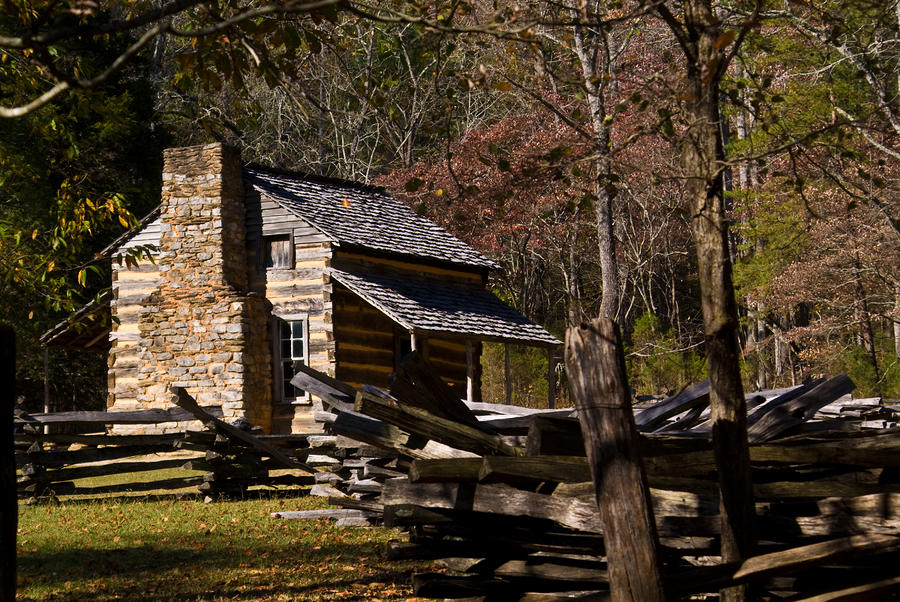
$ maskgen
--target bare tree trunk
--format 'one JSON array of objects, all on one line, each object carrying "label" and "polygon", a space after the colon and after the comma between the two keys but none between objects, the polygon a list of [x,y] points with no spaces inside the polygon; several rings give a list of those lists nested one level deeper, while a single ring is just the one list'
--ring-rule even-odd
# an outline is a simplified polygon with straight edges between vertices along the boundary
[{"label": "bare tree trunk", "polygon": [[854,266],[857,270],[854,277],[855,293],[855,310],[859,328],[858,333],[858,343],[862,346],[866,353],[871,364],[877,373],[878,369],[878,365],[874,341],[874,336],[872,323],[864,288],[859,273],[861,269],[861,264],[858,253],[854,261]]},{"label": "bare tree trunk", "polygon": [[[601,300],[599,311],[601,316],[616,320],[619,312],[619,297],[620,287],[614,230],[612,205],[613,195],[609,190],[609,178],[611,173],[608,157],[597,160],[597,204],[596,208],[597,220],[598,248],[601,270],[602,287]],[[599,137],[598,148],[602,145],[608,150],[610,132],[608,127],[602,126],[603,131]]]},{"label": "bare tree trunk", "polygon": [[776,378],[783,375],[784,371],[784,359],[786,355],[785,350],[786,346],[780,330],[775,334],[774,351],[774,370]]},{"label": "bare tree trunk", "polygon": [[[686,108],[689,120],[682,144],[682,163],[692,215],[692,231],[697,252],[707,358],[711,388],[711,416],[713,423],[713,443],[720,485],[721,535],[722,558],[724,562],[737,561],[750,555],[754,546],[754,523],[755,510],[750,471],[746,423],[746,408],[739,368],[738,320],[733,283],[723,188],[724,150],[722,146],[719,107],[719,85],[726,66],[726,55],[722,42],[722,22],[714,15],[710,0],[684,0],[682,19],[677,19],[661,4],[657,9],[678,37],[686,58]],[[745,600],[746,588],[738,587],[723,590],[721,599],[730,601]]]},{"label": "bare tree trunk", "polygon": [[612,205],[614,194],[611,177],[610,146],[611,134],[606,107],[607,88],[612,80],[613,67],[607,34],[601,30],[594,31],[576,25],[574,31],[575,51],[581,65],[593,132],[592,145],[596,155],[595,166],[596,222],[602,286],[599,312],[601,316],[616,320],[619,311],[620,287]]},{"label": "bare tree trunk", "polygon": [[[893,329],[895,348],[895,355],[900,359],[900,286],[895,286],[895,302],[893,322]],[[897,6],[900,6],[899,2]]]}]

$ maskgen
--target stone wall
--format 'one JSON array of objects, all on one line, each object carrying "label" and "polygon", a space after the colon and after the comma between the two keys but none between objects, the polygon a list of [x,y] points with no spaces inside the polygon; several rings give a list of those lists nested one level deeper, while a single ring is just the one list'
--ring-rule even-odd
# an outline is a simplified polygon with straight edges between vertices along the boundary
[{"label": "stone wall", "polygon": [[[271,425],[271,365],[270,338],[264,298],[248,291],[248,267],[245,244],[244,197],[240,159],[236,151],[219,144],[165,150],[162,184],[161,235],[157,262],[161,283],[139,310],[137,401],[142,409],[172,407],[171,387],[183,387],[203,405],[221,405],[227,421],[243,416],[268,431]],[[184,425],[170,424],[169,430],[182,429]]]}]

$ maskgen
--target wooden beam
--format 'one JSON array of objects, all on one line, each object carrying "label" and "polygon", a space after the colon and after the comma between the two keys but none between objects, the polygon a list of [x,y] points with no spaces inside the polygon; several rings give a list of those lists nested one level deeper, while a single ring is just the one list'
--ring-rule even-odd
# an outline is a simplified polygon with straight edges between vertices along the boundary
[{"label": "wooden beam", "polygon": [[[16,420],[20,423],[33,423],[42,424],[65,423],[78,423],[99,425],[112,424],[155,424],[167,422],[179,422],[196,420],[194,415],[180,408],[172,408],[165,410],[158,409],[127,411],[84,411],[58,412],[47,414],[30,414],[28,418]],[[210,417],[221,416],[221,408],[217,406],[205,407],[204,414]]]},{"label": "wooden beam", "polygon": [[649,490],[638,450],[638,438],[631,406],[621,341],[617,325],[607,318],[598,318],[590,323],[568,329],[566,339],[566,366],[590,464],[597,502],[604,526],[611,596],[614,602],[665,601],[657,554],[657,538]]},{"label": "wooden beam", "polygon": [[356,391],[353,387],[320,371],[314,369],[300,362],[294,362],[295,374],[291,380],[291,384],[318,397],[328,406],[340,411],[348,411],[352,410]]},{"label": "wooden beam", "polygon": [[411,433],[425,437],[455,448],[479,454],[524,455],[523,449],[509,445],[498,436],[459,422],[440,417],[418,408],[401,405],[396,399],[374,394],[372,389],[364,390],[357,393],[355,411],[390,423]]},{"label": "wooden beam", "polygon": [[804,422],[812,417],[818,409],[827,405],[836,399],[851,392],[855,387],[853,381],[843,373],[828,380],[799,396],[771,408],[748,429],[748,437],[752,443],[762,443],[768,441],[789,429]]},{"label": "wooden beam", "polygon": [[287,467],[301,469],[311,473],[316,473],[315,468],[288,456],[277,448],[253,436],[210,415],[181,387],[176,387],[172,389],[176,396],[175,403],[214,430],[225,435],[229,438],[247,444]]},{"label": "wooden beam", "polygon": [[478,481],[485,483],[508,483],[541,481],[556,482],[583,482],[591,479],[591,472],[586,458],[566,456],[524,456],[516,457],[494,456],[485,456],[478,474]]},{"label": "wooden beam", "polygon": [[643,410],[635,416],[635,424],[643,431],[652,431],[659,427],[667,418],[696,407],[708,405],[710,392],[710,380],[705,380],[700,383],[691,386],[678,393]]},{"label": "wooden beam", "polygon": [[0,417],[0,485],[0,602],[14,602],[16,597],[16,575],[18,512],[15,456],[13,434],[13,416],[15,405],[15,334],[11,327],[0,324]]},{"label": "wooden beam", "polygon": [[603,533],[603,525],[593,505],[576,499],[556,497],[514,489],[503,485],[487,485],[442,483],[412,484],[403,479],[386,480],[382,495],[382,501],[386,507],[394,505],[410,505],[421,506],[429,510],[438,509],[487,513],[494,515],[546,519],[564,527],[591,533]]},{"label": "wooden beam", "polygon": [[795,602],[836,602],[838,601],[847,602],[851,600],[865,600],[878,599],[875,597],[884,594],[896,593],[900,588],[900,576],[897,576],[861,585],[854,586],[809,597],[800,599],[794,598]]},{"label": "wooden beam", "polygon": [[184,459],[166,459],[168,460],[121,462],[114,462],[103,464],[56,469],[42,474],[28,475],[30,481],[37,481],[43,483],[50,483],[118,474],[159,470],[179,467],[184,464]]},{"label": "wooden beam", "polygon": [[711,567],[704,567],[687,571],[673,578],[667,589],[670,594],[679,596],[693,592],[707,591],[719,587],[729,587],[760,580],[779,575],[790,574],[807,568],[819,566],[844,559],[858,559],[862,556],[894,552],[900,549],[900,537],[888,535],[876,535],[866,534],[831,540],[752,557],[740,562],[733,562]]}]

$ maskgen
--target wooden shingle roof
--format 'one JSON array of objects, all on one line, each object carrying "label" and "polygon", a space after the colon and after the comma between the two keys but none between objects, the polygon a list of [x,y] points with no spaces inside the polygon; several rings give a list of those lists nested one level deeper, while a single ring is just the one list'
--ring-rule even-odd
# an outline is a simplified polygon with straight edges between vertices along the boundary
[{"label": "wooden shingle roof", "polygon": [[489,341],[497,341],[539,346],[557,346],[561,344],[558,339],[486,290],[445,286],[438,283],[370,273],[356,273],[330,268],[332,278],[382,312],[402,327],[412,332],[426,335],[431,334]]},{"label": "wooden shingle roof", "polygon": [[482,269],[497,268],[497,264],[429,220],[416,214],[413,210],[379,188],[313,176],[284,175],[256,167],[247,167],[244,172],[246,183],[311,224],[338,244],[344,243],[385,253],[397,254]]}]

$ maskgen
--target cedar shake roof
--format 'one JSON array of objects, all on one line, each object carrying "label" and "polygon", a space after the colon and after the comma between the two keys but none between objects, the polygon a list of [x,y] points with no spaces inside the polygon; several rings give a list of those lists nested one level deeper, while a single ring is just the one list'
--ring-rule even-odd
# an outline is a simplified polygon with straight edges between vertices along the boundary
[{"label": "cedar shake roof", "polygon": [[245,183],[313,225],[338,244],[343,243],[377,251],[416,257],[483,269],[498,268],[497,264],[427,219],[416,214],[412,209],[376,187],[312,176],[285,175],[252,166],[244,169]]},{"label": "cedar shake roof", "polygon": [[404,328],[415,333],[440,335],[541,346],[556,346],[562,343],[555,337],[486,290],[462,288],[371,273],[361,274],[330,268],[332,278],[369,303]]}]

